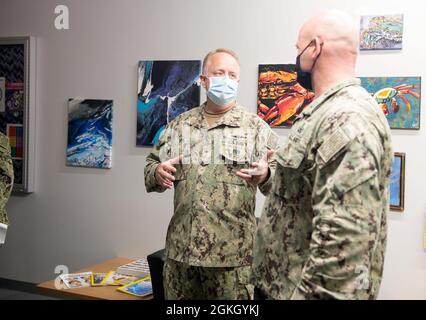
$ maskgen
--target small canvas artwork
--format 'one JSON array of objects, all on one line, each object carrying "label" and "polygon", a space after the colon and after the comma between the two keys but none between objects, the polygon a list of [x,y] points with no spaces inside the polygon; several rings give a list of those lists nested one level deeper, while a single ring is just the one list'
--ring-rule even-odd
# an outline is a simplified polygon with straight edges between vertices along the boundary
[{"label": "small canvas artwork", "polygon": [[386,116],[390,126],[393,129],[412,129],[416,130],[420,129],[420,117],[421,95],[421,77],[361,77],[361,85],[375,98]]},{"label": "small canvas artwork", "polygon": [[108,169],[112,167],[112,115],[113,101],[111,100],[70,99],[68,103],[68,133],[67,160],[66,162],[68,166],[80,167],[99,168]]},{"label": "small canvas artwork", "polygon": [[391,175],[390,192],[390,209],[396,211],[404,211],[405,183],[405,153],[395,153],[394,158]]},{"label": "small canvas artwork", "polygon": [[7,124],[7,137],[8,135],[11,151],[11,155],[12,159],[23,159],[24,145],[24,129],[22,124]]},{"label": "small canvas artwork", "polygon": [[258,116],[268,123],[272,127],[283,127],[287,128],[291,127],[295,119],[314,98],[314,93],[303,88],[297,81],[297,75],[294,64],[264,64],[259,66],[258,79],[258,95],[257,110]]},{"label": "small canvas artwork", "polygon": [[360,50],[395,50],[402,49],[403,35],[403,22],[404,18],[402,14],[396,14],[394,15],[376,15],[362,16],[360,24]]},{"label": "small canvas artwork", "polygon": [[137,133],[136,144],[139,146],[151,146],[156,144],[161,134],[168,123],[172,121],[180,114],[200,105],[200,83],[199,78],[201,71],[201,61],[197,60],[183,60],[179,61],[140,61],[138,67],[138,87],[137,110]]}]

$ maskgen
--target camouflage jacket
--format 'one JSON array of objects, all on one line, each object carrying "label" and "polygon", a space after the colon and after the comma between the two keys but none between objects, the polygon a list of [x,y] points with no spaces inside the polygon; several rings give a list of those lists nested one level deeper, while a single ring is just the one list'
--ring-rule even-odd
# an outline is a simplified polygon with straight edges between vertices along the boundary
[{"label": "camouflage jacket", "polygon": [[377,297],[382,275],[387,231],[387,215],[389,204],[389,188],[392,160],[391,135],[387,120],[375,101],[360,85],[360,81],[355,79],[343,83],[326,92],[305,109],[290,131],[288,142],[276,152],[277,168],[271,192],[264,205],[254,247],[253,278],[256,285],[269,297],[275,299],[373,299]]},{"label": "camouflage jacket", "polygon": [[[176,168],[174,187],[174,213],[168,228],[166,243],[166,254],[168,258],[195,266],[212,267],[239,266],[250,265],[252,261],[252,250],[256,227],[255,210],[255,197],[257,188],[234,174],[242,168],[249,168],[249,163],[256,161],[270,149],[275,149],[279,138],[258,115],[246,111],[242,106],[236,106],[216,122],[213,126],[209,127],[203,113],[203,105],[182,114],[168,125],[147,160],[145,171],[145,184],[148,192],[166,190],[157,184],[155,173],[156,168],[159,163],[183,154],[184,159]],[[265,195],[270,191],[275,169],[275,160],[271,159],[269,164],[270,170],[270,177],[258,187]]]},{"label": "camouflage jacket", "polygon": [[9,223],[5,207],[12,191],[14,175],[13,174],[13,168],[10,150],[9,140],[4,134],[0,133],[0,223],[8,225]]}]

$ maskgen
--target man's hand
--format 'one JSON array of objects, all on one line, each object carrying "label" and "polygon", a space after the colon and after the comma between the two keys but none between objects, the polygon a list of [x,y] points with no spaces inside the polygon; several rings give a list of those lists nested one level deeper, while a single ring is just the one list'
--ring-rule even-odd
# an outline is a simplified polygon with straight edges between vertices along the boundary
[{"label": "man's hand", "polygon": [[156,169],[155,173],[155,177],[159,185],[163,187],[164,188],[171,189],[175,180],[174,174],[176,173],[176,169],[174,165],[178,164],[182,161],[183,157],[183,155],[181,155],[177,157],[166,161],[159,164]]},{"label": "man's hand", "polygon": [[235,174],[240,177],[244,180],[251,184],[256,185],[260,184],[267,180],[269,173],[269,165],[268,163],[274,152],[274,150],[268,150],[262,158],[257,162],[253,162],[251,165],[251,169],[241,169]]}]

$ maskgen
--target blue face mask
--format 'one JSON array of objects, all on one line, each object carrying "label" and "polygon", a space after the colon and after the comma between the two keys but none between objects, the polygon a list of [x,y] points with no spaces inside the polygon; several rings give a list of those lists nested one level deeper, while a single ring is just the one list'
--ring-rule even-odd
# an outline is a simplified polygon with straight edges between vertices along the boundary
[{"label": "blue face mask", "polygon": [[226,106],[235,101],[237,97],[238,87],[238,81],[233,80],[226,76],[222,76],[220,77],[209,77],[209,88],[207,92],[207,96],[218,106]]}]

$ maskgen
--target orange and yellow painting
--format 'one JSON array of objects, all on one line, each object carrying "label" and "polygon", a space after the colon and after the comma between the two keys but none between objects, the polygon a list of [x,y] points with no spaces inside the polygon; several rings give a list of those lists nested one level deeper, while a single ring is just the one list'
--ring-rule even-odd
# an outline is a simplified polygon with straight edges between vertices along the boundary
[{"label": "orange and yellow painting", "polygon": [[259,66],[258,89],[258,99],[257,108],[258,116],[268,123],[272,127],[281,127],[290,128],[295,119],[314,98],[314,93],[303,88],[297,81],[297,75],[294,64],[264,64]]}]

